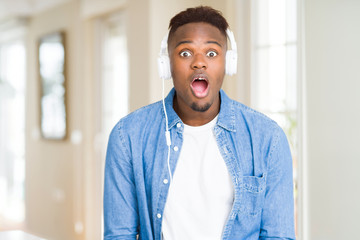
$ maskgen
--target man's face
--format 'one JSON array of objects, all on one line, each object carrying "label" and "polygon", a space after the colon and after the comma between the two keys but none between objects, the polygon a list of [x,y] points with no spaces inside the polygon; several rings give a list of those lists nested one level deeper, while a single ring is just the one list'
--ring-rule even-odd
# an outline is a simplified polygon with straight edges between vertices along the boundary
[{"label": "man's face", "polygon": [[173,34],[169,40],[168,49],[171,68],[171,72],[176,93],[176,98],[174,101],[174,108],[180,109],[182,112],[187,111],[205,112],[210,109],[219,109],[220,104],[219,91],[222,85],[225,72],[226,38],[219,29],[207,23],[199,22],[201,23],[188,23],[178,28]]}]

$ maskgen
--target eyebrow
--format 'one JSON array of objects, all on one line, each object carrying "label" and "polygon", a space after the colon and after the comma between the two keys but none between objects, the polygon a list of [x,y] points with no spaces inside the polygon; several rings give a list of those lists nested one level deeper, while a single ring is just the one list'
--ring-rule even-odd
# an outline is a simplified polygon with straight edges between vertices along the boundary
[{"label": "eyebrow", "polygon": [[[192,41],[180,41],[180,42],[176,44],[175,48],[182,44],[186,44],[193,43]],[[205,43],[210,44],[215,44],[221,47],[222,47],[220,43],[216,41],[208,41]]]}]

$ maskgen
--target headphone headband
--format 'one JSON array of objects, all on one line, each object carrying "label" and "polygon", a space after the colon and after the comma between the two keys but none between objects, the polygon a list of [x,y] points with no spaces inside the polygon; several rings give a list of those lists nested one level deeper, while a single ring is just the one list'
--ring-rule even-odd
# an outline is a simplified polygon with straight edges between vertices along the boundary
[{"label": "headphone headband", "polygon": [[229,29],[227,29],[226,32],[228,38],[230,42],[231,48],[231,50],[236,51],[237,51],[237,46],[234,36],[233,32]]},{"label": "headphone headband", "polygon": [[160,56],[162,55],[166,55],[167,45],[168,38],[168,34],[166,34],[163,38],[161,42],[161,46],[159,54]]}]

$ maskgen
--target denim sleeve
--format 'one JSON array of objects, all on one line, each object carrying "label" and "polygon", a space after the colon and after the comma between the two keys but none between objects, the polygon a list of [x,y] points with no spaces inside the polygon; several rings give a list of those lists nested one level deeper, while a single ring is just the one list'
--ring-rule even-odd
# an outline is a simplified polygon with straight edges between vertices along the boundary
[{"label": "denim sleeve", "polygon": [[135,190],[134,177],[130,154],[127,150],[124,138],[120,135],[121,129],[116,126],[110,135],[106,156],[104,190],[104,240],[114,240],[127,239],[135,240],[136,238],[138,226],[138,210]]},{"label": "denim sleeve", "polygon": [[260,240],[272,239],[295,239],[294,222],[294,211],[293,188],[293,177],[292,158],[288,143],[286,136],[282,130],[279,129],[273,141],[270,151],[267,179],[267,184],[265,196],[265,203],[262,214],[262,219],[260,233]]}]

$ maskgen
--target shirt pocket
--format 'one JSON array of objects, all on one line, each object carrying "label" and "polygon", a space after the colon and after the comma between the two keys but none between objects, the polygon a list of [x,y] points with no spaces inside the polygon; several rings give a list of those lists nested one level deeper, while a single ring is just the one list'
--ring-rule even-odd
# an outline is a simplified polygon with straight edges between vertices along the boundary
[{"label": "shirt pocket", "polygon": [[243,176],[239,178],[238,185],[239,189],[238,190],[240,194],[240,199],[239,206],[240,213],[245,214],[249,216],[257,216],[262,210],[264,203],[266,183],[266,178],[264,174],[260,177],[252,176]]}]

